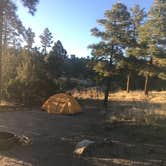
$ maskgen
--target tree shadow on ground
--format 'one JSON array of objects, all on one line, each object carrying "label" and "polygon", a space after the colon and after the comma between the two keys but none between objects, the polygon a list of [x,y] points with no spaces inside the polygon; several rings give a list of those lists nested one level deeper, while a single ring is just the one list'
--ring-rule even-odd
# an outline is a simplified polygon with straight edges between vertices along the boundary
[{"label": "tree shadow on ground", "polygon": [[83,156],[84,159],[97,166],[102,165],[108,166],[113,165],[117,166],[130,165],[134,166],[137,165],[141,166],[144,165],[152,165],[156,166],[157,165],[161,166],[166,165],[166,145],[165,141],[166,133],[166,127],[161,127],[141,125],[136,124],[122,123],[115,124],[110,124],[110,126],[107,124],[99,124],[95,126],[90,126],[92,127],[91,132],[84,135],[84,139],[85,138],[97,141],[106,138],[111,139],[111,143],[99,143],[94,146],[90,147]]},{"label": "tree shadow on ground", "polygon": [[0,165],[4,166],[8,165],[13,166],[23,166],[21,165],[28,166],[50,166],[54,165],[67,166],[69,165],[74,166],[82,166],[87,165],[87,161],[82,159],[74,158],[73,157],[73,153],[72,153],[74,148],[72,144],[61,141],[61,140],[54,137],[50,138],[52,137],[44,139],[42,138],[34,141],[32,145],[25,146],[17,145],[16,145],[10,149],[6,150],[0,151]]},{"label": "tree shadow on ground", "polygon": [[[152,108],[152,107],[156,108],[160,108],[162,104],[160,103],[150,103],[142,100],[138,101],[140,100],[134,101],[131,100],[127,101],[114,101],[110,100],[108,103],[108,110],[112,111],[111,110],[111,108],[115,108],[113,107],[119,108],[123,108],[123,109],[125,108],[138,107],[141,108],[139,109],[148,107]],[[97,108],[95,109],[103,108],[103,100],[91,99],[80,99],[78,100],[80,104],[84,107],[88,107]]]},{"label": "tree shadow on ground", "polygon": [[[90,149],[84,154],[85,160],[88,160],[97,166],[100,165],[135,165],[155,165],[166,165],[166,144],[165,140],[166,134],[166,118],[160,116],[154,115],[147,121],[145,120],[151,116],[146,113],[146,117],[140,112],[147,113],[145,110],[150,112],[156,109],[160,109],[163,104],[157,103],[150,103],[143,101],[110,101],[108,106],[107,113],[105,117],[105,121],[98,122],[98,124],[93,124],[85,137],[90,139],[97,140],[97,137],[101,137],[98,139],[106,138],[108,137],[112,139],[112,144],[100,144]],[[98,111],[103,109],[101,100],[94,100],[89,99],[81,101],[81,104],[88,108],[92,108]],[[113,116],[117,116],[118,117],[115,121],[111,121],[109,118]],[[120,115],[126,112],[130,112],[128,114],[122,117]],[[129,114],[132,115],[132,117],[127,117]],[[129,118],[133,118],[135,115],[134,120]]]},{"label": "tree shadow on ground", "polygon": [[[106,166],[110,166],[114,165],[117,166],[130,165],[134,166],[139,165],[139,166],[146,165],[166,165],[166,158],[165,160],[166,152],[166,145],[165,141],[166,133],[166,119],[159,119],[153,124],[148,124],[143,121],[130,121],[125,119],[116,121],[110,121],[109,117],[113,115],[117,114],[118,115],[125,110],[128,110],[134,107],[140,108],[138,112],[142,109],[147,107],[160,108],[160,104],[147,105],[142,101],[138,102],[132,101],[129,102],[109,101],[108,114],[104,115],[100,113],[103,109],[101,100],[90,100],[78,100],[84,109],[84,113],[78,116],[70,118],[65,118],[63,122],[70,120],[75,123],[75,119],[77,119],[78,123],[74,124],[80,126],[77,130],[72,133],[72,137],[71,141],[66,142],[62,141],[56,137],[44,137],[45,133],[43,133],[42,137],[38,136],[35,140],[32,145],[25,147],[16,146],[16,147],[8,151],[0,152],[0,155],[3,156],[8,157],[12,159],[16,159],[18,161],[11,161],[17,163],[10,166],[20,166],[19,162],[23,161],[28,164],[33,166],[47,166],[54,165],[69,166],[67,165],[76,166],[88,166],[92,165],[97,166],[105,165]],[[108,144],[98,144],[94,147],[90,148],[84,155],[83,157],[77,158],[73,157],[73,151],[75,146],[77,142],[83,139],[102,140],[105,138],[111,138],[112,143]],[[49,116],[49,118],[46,118],[51,125],[58,121],[57,116]],[[33,113],[34,118],[40,118],[39,114]],[[82,119],[87,122],[83,123],[79,123]],[[47,114],[42,114],[41,118],[47,116]],[[83,126],[89,121],[88,127]],[[102,118],[100,119],[95,117],[97,116]],[[58,122],[57,125],[63,125]],[[66,130],[71,129],[65,127]]]}]

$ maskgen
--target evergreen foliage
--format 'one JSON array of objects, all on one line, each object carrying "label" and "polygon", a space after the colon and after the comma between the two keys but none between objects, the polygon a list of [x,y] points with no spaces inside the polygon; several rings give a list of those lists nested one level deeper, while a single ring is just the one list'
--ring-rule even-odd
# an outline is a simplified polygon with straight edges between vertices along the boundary
[{"label": "evergreen foliage", "polygon": [[116,74],[118,64],[122,58],[123,54],[123,49],[124,49],[128,46],[129,42],[130,41],[128,37],[129,35],[129,31],[131,24],[130,18],[130,14],[127,9],[125,5],[121,3],[116,3],[118,4],[113,5],[112,9],[105,12],[105,18],[97,21],[103,28],[105,30],[100,30],[97,28],[93,28],[91,31],[93,36],[101,38],[101,42],[90,46],[88,47],[92,49],[92,54],[95,58],[96,62],[93,69],[104,79],[105,83],[105,95],[104,104],[107,108],[109,90],[110,90],[111,77],[115,74]]},{"label": "evergreen foliage", "polygon": [[45,28],[43,32],[44,33],[40,35],[41,42],[43,49],[42,51],[45,56],[47,53],[47,48],[51,47],[52,42],[53,44],[52,38],[53,38],[52,34],[49,30],[48,28]]},{"label": "evergreen foliage", "polygon": [[[54,41],[54,45],[52,46],[53,41],[51,32],[46,27],[40,36],[42,51],[39,48],[33,47],[35,34],[31,28],[25,29],[25,28],[16,13],[17,7],[13,0],[1,0],[0,7],[0,95],[0,99],[9,100],[29,105],[39,103],[45,100],[48,96],[74,88],[88,87],[92,85],[102,86],[105,94],[104,102],[104,106],[107,107],[108,98],[110,90],[119,89],[126,89],[126,76],[127,78],[127,92],[131,89],[145,89],[145,94],[148,94],[148,89],[154,89],[159,90],[166,89],[166,49],[165,45],[166,41],[166,2],[163,0],[156,0],[147,15],[137,4],[130,12],[123,3],[116,3],[111,9],[106,11],[103,19],[96,20],[99,26],[91,30],[92,35],[100,39],[100,41],[89,46],[91,50],[92,57],[80,58],[73,55],[69,58],[67,51],[60,40]],[[28,9],[29,13],[33,15],[35,13],[38,0],[22,0],[24,6]],[[150,77],[151,84],[148,83]],[[24,41],[25,46],[21,45]]]}]

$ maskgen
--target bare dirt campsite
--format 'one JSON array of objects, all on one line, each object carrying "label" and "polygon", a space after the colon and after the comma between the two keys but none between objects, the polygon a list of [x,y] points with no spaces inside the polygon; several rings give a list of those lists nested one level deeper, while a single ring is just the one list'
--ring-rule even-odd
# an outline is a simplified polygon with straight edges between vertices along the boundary
[{"label": "bare dirt campsite", "polygon": [[[166,92],[150,92],[149,96],[145,97],[142,92],[136,91],[129,94],[123,91],[110,94],[109,98],[110,98],[107,112],[105,112],[101,106],[100,94],[96,99],[97,95],[91,91],[94,96],[85,96],[85,92],[80,92],[79,97],[77,93],[72,94],[78,97],[78,100],[83,109],[83,113],[73,116],[49,114],[40,110],[40,108],[28,108],[12,106],[1,106],[0,117],[0,130],[11,132],[19,136],[26,135],[31,141],[31,143],[25,146],[16,144],[9,149],[0,151],[0,166],[53,166],[57,165],[62,166],[92,166],[138,166],[146,165],[149,166],[162,166],[166,165],[166,144],[165,140],[166,134]],[[76,144],[83,139],[87,139],[99,142],[105,139],[109,139],[110,143],[99,144],[92,148],[87,149],[83,155],[79,156],[72,155]]]}]

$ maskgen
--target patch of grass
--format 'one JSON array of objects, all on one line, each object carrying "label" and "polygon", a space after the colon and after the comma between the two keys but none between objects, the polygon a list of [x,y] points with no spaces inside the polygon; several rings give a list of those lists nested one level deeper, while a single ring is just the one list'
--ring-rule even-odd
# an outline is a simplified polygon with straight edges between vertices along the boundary
[{"label": "patch of grass", "polygon": [[[150,165],[161,165],[166,164],[166,144],[165,140],[166,136],[166,92],[150,92],[149,97],[144,96],[143,92],[138,91],[128,94],[125,92],[117,92],[110,95],[110,100],[107,114],[104,121],[92,126],[89,133],[92,135],[92,138],[103,137],[101,138],[108,137],[113,140],[113,144],[109,147],[99,147],[98,151],[92,155],[97,158],[95,159],[104,157],[110,159],[118,158],[125,159],[129,161],[134,161],[142,163],[141,165],[146,162]],[[89,103],[84,102],[85,105],[89,105],[99,108],[99,102],[92,99],[87,101]]]},{"label": "patch of grass", "polygon": [[[166,134],[166,91],[160,92],[150,92],[148,97],[144,95],[144,91],[134,91],[128,94],[124,91],[118,91],[120,92],[110,93],[109,98],[109,102],[107,112],[105,116],[101,116],[101,120],[91,126],[88,131],[84,136],[84,138],[88,138],[94,140],[103,140],[103,138],[109,138],[112,140],[112,144],[104,146],[100,146],[89,154],[88,154],[91,158],[95,158],[96,163],[98,163],[100,159],[108,159],[107,165],[115,164],[115,159],[117,162],[121,161],[127,161],[132,165],[166,165],[166,140],[165,142]],[[91,91],[91,95],[88,96],[87,90],[86,93],[80,91],[76,94],[76,98],[78,94],[79,101],[84,108],[88,108],[86,110],[94,109],[95,111],[99,111],[103,109],[102,104],[103,94],[96,98],[94,93],[96,93],[95,91]],[[118,165],[124,165],[124,162],[123,162]],[[80,138],[80,135],[77,137]]]}]

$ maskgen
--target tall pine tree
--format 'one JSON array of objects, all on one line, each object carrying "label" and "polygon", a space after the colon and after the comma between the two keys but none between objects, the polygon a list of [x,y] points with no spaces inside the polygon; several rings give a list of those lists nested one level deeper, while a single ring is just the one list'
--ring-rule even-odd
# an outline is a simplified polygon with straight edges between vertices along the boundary
[{"label": "tall pine tree", "polygon": [[166,1],[160,0],[155,0],[155,1],[149,12],[147,22],[142,25],[139,29],[138,46],[133,49],[133,53],[132,54],[136,55],[138,58],[144,60],[144,64],[143,62],[141,66],[140,64],[140,72],[144,77],[145,75],[145,80],[144,91],[145,95],[149,95],[148,94],[150,83],[150,78],[154,76],[160,77],[162,73],[163,75],[164,73],[164,67],[166,63],[166,50],[165,46],[166,40],[166,24],[165,20],[166,16]]},{"label": "tall pine tree", "polygon": [[121,58],[123,53],[122,51],[127,45],[129,43],[128,38],[130,26],[131,25],[130,18],[130,14],[127,9],[127,8],[124,4],[120,3],[115,3],[117,4],[113,5],[111,10],[107,10],[105,13],[105,18],[103,19],[98,20],[97,22],[102,26],[103,30],[101,30],[97,28],[92,29],[91,31],[93,36],[101,38],[101,42],[89,46],[92,50],[92,54],[96,60],[96,63],[94,67],[94,70],[102,76],[105,81],[105,90],[104,95],[105,93],[104,102],[104,106],[107,107],[111,81],[111,77],[116,73],[116,66]]},{"label": "tall pine tree", "polygon": [[[15,8],[15,12],[16,11],[16,7],[14,2],[11,0],[1,0],[0,5],[0,102],[2,98],[2,71],[3,73],[2,68],[2,54],[3,38],[3,28],[4,18],[5,12],[7,8],[5,8],[9,5],[11,5],[11,8]],[[36,10],[36,6],[39,1],[40,0],[22,0],[23,5],[29,9],[29,13],[33,14],[32,15],[34,14]],[[10,10],[12,9],[8,9],[8,12],[12,11]],[[12,13],[15,14],[15,13],[16,12]]]},{"label": "tall pine tree", "polygon": [[49,30],[48,28],[45,28],[43,32],[40,36],[41,42],[43,49],[44,50],[42,50],[44,55],[48,54],[47,53],[47,48],[51,47],[52,42],[53,44],[52,38],[53,38],[52,34]]},{"label": "tall pine tree", "polygon": [[142,10],[139,5],[135,5],[131,10],[131,27],[129,31],[130,32],[129,35],[130,42],[128,48],[126,49],[126,53],[127,57],[124,60],[123,64],[125,69],[127,69],[128,75],[127,73],[127,78],[126,89],[127,93],[129,93],[131,84],[131,77],[132,71],[133,71],[137,70],[136,66],[140,63],[142,63],[137,60],[135,56],[136,56],[133,50],[138,46],[138,41],[139,29],[141,25],[143,25],[145,20],[146,14],[143,8]]}]

